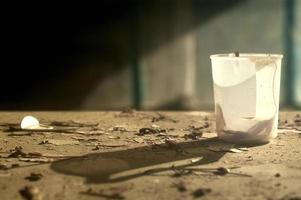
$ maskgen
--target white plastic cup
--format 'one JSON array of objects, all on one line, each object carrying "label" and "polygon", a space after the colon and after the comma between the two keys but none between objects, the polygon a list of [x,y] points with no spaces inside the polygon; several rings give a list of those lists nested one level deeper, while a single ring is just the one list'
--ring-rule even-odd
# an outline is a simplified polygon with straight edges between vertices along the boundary
[{"label": "white plastic cup", "polygon": [[276,54],[239,54],[238,56],[233,54],[221,54],[211,55],[212,71],[214,86],[214,95],[217,133],[219,138],[228,142],[235,143],[266,143],[277,136],[279,105],[280,81],[282,55]]}]

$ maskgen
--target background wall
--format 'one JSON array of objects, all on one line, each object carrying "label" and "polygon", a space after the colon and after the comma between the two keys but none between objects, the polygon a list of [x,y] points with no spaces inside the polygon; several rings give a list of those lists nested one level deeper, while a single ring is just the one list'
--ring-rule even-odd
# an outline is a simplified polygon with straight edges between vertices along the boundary
[{"label": "background wall", "polygon": [[41,6],[37,9],[28,5],[19,9],[13,7],[5,22],[3,42],[4,58],[2,65],[0,110],[59,110],[79,109],[92,110],[103,110],[120,109],[127,106],[143,109],[213,109],[212,81],[209,54],[232,52],[257,52],[280,53],[284,54],[282,81],[281,104],[283,108],[293,108],[301,106],[301,13],[301,3],[297,0],[196,0],[183,1],[179,0],[167,1],[112,0],[104,1],[98,5],[73,5],[63,6],[53,5]]}]

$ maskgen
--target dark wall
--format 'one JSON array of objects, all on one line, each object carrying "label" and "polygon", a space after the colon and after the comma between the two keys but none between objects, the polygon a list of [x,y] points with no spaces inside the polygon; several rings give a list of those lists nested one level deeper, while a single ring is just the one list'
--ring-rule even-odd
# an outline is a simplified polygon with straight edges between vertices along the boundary
[{"label": "dark wall", "polygon": [[65,5],[57,4],[31,5],[27,2],[23,5],[18,4],[5,7],[7,11],[2,24],[2,46],[3,58],[1,63],[0,96],[0,110],[43,110],[96,109],[118,109],[128,106],[144,109],[211,109],[213,100],[211,75],[209,55],[213,53],[230,52],[238,50],[246,52],[262,52],[283,53],[284,39],[282,35],[285,25],[285,3],[280,0],[255,1],[243,0],[168,0],[164,1],[156,0],[107,0],[95,5],[81,4],[83,3]]},{"label": "dark wall", "polygon": [[[139,6],[138,1],[103,1],[96,5],[29,5],[10,7],[10,12],[6,15],[5,24],[2,29],[4,33],[2,49],[4,53],[2,64],[2,77],[0,80],[1,93],[0,102],[0,109],[60,109],[79,108],[80,104],[86,93],[93,88],[94,83],[111,74],[125,65],[121,64],[128,61],[129,57],[128,52],[124,51],[124,46],[129,45],[129,40],[120,37],[128,37],[128,32],[131,31],[131,21]],[[122,33],[118,32],[118,26]],[[145,1],[142,6],[149,2]],[[122,30],[119,26],[123,26]]]}]

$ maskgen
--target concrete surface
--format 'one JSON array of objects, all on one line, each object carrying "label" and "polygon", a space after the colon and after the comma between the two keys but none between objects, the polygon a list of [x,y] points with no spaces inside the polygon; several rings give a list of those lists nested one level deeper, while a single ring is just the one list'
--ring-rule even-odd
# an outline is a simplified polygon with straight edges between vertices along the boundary
[{"label": "concrete surface", "polygon": [[[214,113],[200,112],[128,112],[1,112],[0,117],[1,132],[0,137],[0,199],[145,199],[267,199],[301,199],[301,131],[300,112],[288,112],[280,114],[279,136],[270,143],[265,145],[242,148],[220,141],[215,136]],[[60,121],[56,125],[79,126],[75,130],[66,132],[46,132],[18,131],[18,125],[25,115],[31,115],[36,117],[44,124],[49,124],[55,121]],[[71,123],[70,120],[83,123]]]}]

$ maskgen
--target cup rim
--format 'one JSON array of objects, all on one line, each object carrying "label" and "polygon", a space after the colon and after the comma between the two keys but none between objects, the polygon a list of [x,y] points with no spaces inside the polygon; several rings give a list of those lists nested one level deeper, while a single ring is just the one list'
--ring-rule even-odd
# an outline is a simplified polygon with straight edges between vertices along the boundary
[{"label": "cup rim", "polygon": [[279,59],[283,58],[283,55],[281,54],[276,54],[258,53],[239,53],[239,56],[237,57],[236,58],[235,53],[226,53],[222,54],[214,54],[210,55],[210,59],[224,59],[228,60],[239,59],[259,58],[264,58],[269,57],[275,59]]}]

